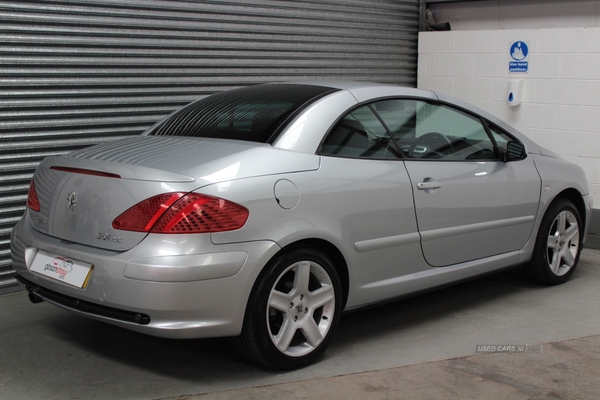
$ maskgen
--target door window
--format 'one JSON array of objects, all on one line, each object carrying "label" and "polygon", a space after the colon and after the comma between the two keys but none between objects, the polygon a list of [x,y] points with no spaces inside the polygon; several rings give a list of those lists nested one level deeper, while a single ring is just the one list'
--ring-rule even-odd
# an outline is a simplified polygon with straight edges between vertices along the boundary
[{"label": "door window", "polygon": [[423,159],[456,160],[485,160],[496,159],[496,153],[492,142],[480,120],[462,111],[442,105],[428,103],[423,101],[404,99],[392,99],[374,103],[373,107],[384,122],[408,158]]}]

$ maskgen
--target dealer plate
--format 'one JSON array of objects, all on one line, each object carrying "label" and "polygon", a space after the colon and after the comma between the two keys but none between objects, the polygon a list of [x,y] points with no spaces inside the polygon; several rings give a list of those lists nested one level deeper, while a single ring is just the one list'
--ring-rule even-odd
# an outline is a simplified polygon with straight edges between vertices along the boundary
[{"label": "dealer plate", "polygon": [[30,270],[43,275],[79,288],[83,288],[87,285],[93,269],[93,265],[72,259],[67,257],[49,253],[39,249],[30,267]]}]

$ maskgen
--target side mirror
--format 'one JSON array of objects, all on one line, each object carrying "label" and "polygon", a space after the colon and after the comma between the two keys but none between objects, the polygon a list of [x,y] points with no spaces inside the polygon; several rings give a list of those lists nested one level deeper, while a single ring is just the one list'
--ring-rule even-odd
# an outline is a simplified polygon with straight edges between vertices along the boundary
[{"label": "side mirror", "polygon": [[505,161],[520,160],[526,158],[525,148],[523,144],[519,141],[509,141],[506,148],[507,148],[505,157]]}]

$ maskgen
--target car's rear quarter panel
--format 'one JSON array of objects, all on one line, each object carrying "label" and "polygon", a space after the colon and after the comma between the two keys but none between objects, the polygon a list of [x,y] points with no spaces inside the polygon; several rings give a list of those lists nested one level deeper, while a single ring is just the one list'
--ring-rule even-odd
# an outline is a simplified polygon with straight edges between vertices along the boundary
[{"label": "car's rear quarter panel", "polygon": [[[233,181],[221,193],[218,185],[204,188],[205,192],[226,197],[247,207],[251,214],[245,226],[240,230],[212,234],[212,242],[217,243],[231,243],[255,240],[273,240],[283,247],[307,239],[320,239],[329,242],[338,248],[346,260],[350,277],[350,290],[347,307],[352,307],[399,295],[390,279],[401,275],[414,273],[429,268],[423,261],[413,208],[412,191],[406,170],[401,160],[364,160],[330,157],[322,157],[321,166],[318,171],[276,175]],[[273,189],[276,182],[282,179],[289,180],[295,184],[299,192],[298,204],[290,210],[284,209],[277,204]],[[356,243],[379,241],[371,246],[364,246],[360,252]],[[389,284],[374,285],[373,282],[389,282]],[[391,239],[393,243],[386,245],[385,239]]]}]

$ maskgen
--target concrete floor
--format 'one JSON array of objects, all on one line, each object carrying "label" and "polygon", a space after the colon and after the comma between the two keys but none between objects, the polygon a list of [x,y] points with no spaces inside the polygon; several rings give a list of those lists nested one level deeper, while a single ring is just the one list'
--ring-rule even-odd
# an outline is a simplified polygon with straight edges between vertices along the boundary
[{"label": "concrete floor", "polygon": [[[0,399],[160,399],[173,398],[198,399],[341,398],[350,399],[429,398],[600,398],[600,251],[585,249],[577,271],[570,283],[556,287],[540,287],[525,282],[517,271],[502,273],[390,304],[344,315],[335,339],[321,361],[301,370],[283,373],[264,371],[246,362],[237,352],[230,339],[190,340],[182,341],[154,338],[76,316],[45,303],[31,305],[24,292],[0,297]],[[476,345],[543,345],[541,353],[476,354]]]},{"label": "concrete floor", "polygon": [[484,399],[488,400],[571,399],[598,399],[600,395],[600,378],[597,373],[600,362],[600,335],[547,344],[542,347],[542,353],[530,354],[504,354],[498,353],[472,356],[362,373],[241,389],[178,397],[172,400],[230,400],[237,399],[254,400],[337,399],[349,400],[428,399]]}]

